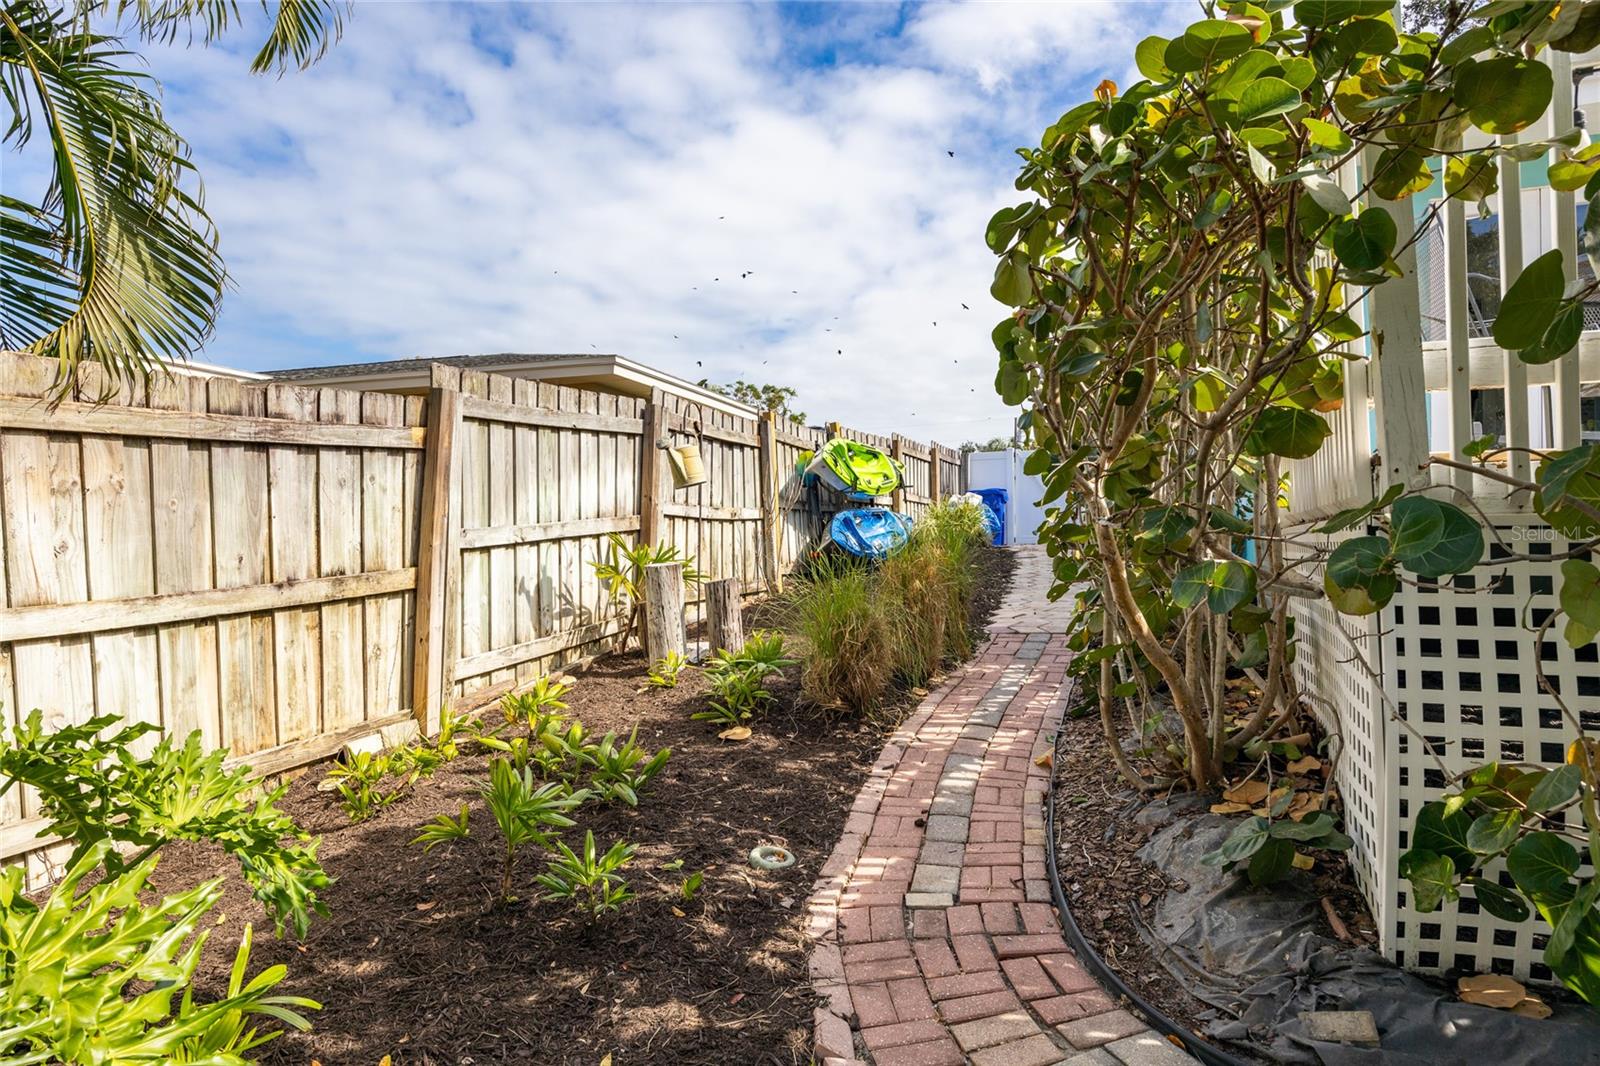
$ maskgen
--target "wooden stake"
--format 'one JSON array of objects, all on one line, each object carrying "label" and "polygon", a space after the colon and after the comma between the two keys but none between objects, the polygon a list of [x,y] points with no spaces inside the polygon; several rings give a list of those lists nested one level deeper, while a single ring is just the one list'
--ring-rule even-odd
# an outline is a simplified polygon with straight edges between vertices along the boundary
[{"label": "wooden stake", "polygon": [[707,582],[705,586],[709,650],[713,653],[722,649],[736,651],[743,647],[744,641],[739,583],[737,579],[727,578]]},{"label": "wooden stake", "polygon": [[681,563],[659,563],[646,566],[644,582],[647,654],[650,664],[659,662],[672,652],[682,655],[685,650],[685,635],[683,621],[684,597],[683,568]]},{"label": "wooden stake", "polygon": [[[906,486],[903,477],[900,484],[891,495],[891,509],[897,513],[904,514],[906,507]],[[892,436],[891,457],[905,470],[905,463],[904,438],[897,433]]]},{"label": "wooden stake", "polygon": [[652,389],[650,401],[643,411],[641,448],[639,460],[640,543],[654,545],[662,538],[663,510],[664,495],[661,491],[663,459],[663,453],[655,444],[665,425],[661,389]]}]

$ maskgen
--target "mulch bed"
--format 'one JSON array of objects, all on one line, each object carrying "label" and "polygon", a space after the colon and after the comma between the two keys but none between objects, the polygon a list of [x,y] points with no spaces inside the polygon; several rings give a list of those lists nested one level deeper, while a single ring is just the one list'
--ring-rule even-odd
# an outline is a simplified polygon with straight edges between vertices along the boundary
[{"label": "mulch bed", "polygon": [[[1093,710],[1064,719],[1056,750],[1055,787],[1056,852],[1060,879],[1075,922],[1102,959],[1145,1001],[1196,1033],[1204,1030],[1203,1014],[1213,1009],[1193,996],[1160,962],[1137,930],[1132,913],[1136,910],[1147,924],[1154,924],[1154,907],[1171,887],[1163,873],[1137,856],[1153,831],[1132,817],[1145,802],[1121,777],[1108,756],[1098,714]],[[1323,852],[1316,883],[1354,936],[1376,942],[1375,925],[1344,859],[1329,861]],[[1336,935],[1326,923],[1318,931],[1330,937]]]},{"label": "mulch bed", "polygon": [[[808,987],[804,902],[888,730],[918,701],[901,691],[871,722],[804,705],[793,677],[769,685],[777,699],[745,744],[718,742],[714,725],[688,718],[704,705],[705,682],[699,671],[686,671],[674,690],[643,689],[644,657],[637,652],[602,659],[580,671],[569,709],[595,735],[634,728],[648,751],[670,746],[673,757],[642,795],[639,808],[585,806],[565,839],[576,844],[592,828],[602,849],[621,837],[639,849],[624,873],[638,898],[594,925],[557,902],[532,902],[543,857],[530,848],[518,859],[515,878],[524,901],[505,906],[496,901],[500,837],[478,793],[489,759],[475,747],[366,823],[350,825],[335,793],[316,791],[327,766],[314,767],[292,784],[282,806],[323,842],[318,856],[336,881],[326,898],[332,915],[315,921],[304,943],[279,938],[227,859],[210,847],[168,848],[154,882],[165,893],[220,875],[228,881],[219,924],[196,976],[200,999],[220,994],[244,921],[256,925],[251,973],[282,962],[289,970],[279,990],[321,1002],[308,1034],[288,1033],[259,1051],[263,1063],[375,1064],[389,1054],[395,1063],[599,1063],[609,1052],[615,1065],[809,1063],[813,999]],[[464,801],[471,806],[472,837],[424,852],[408,843],[436,814],[457,812]],[[986,552],[973,621],[980,625],[999,603],[1015,561],[1009,552]],[[763,842],[794,850],[799,862],[787,870],[765,873],[747,865],[748,851]],[[680,898],[684,876],[704,869],[704,886],[691,902]]]}]

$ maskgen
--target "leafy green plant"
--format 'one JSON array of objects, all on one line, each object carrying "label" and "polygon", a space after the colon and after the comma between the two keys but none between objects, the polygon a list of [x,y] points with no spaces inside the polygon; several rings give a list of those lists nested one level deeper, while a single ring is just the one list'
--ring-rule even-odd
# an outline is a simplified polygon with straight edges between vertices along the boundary
[{"label": "leafy green plant", "polygon": [[531,732],[539,732],[541,723],[556,711],[566,710],[568,705],[563,698],[572,691],[573,685],[564,675],[554,676],[547,675],[536,679],[532,686],[521,692],[508,694],[502,698],[501,705],[507,722],[526,721]]},{"label": "leafy green plant", "polygon": [[24,870],[16,864],[0,872],[0,1059],[15,1064],[48,1062],[73,1064],[206,1062],[224,1066],[248,1066],[248,1053],[281,1034],[255,1028],[257,1020],[274,1019],[302,1031],[310,1027],[301,1011],[320,1009],[314,1000],[271,992],[286,976],[284,966],[272,966],[246,981],[252,935],[248,924],[237,948],[225,996],[210,1003],[197,1003],[190,983],[214,924],[206,920],[222,896],[222,879],[213,879],[181,893],[152,899],[146,889],[160,857],[155,854],[126,865],[81,891],[81,887],[100,867],[112,868],[113,839],[102,836],[76,854],[62,879],[37,904],[24,895]]},{"label": "leafy green plant", "polygon": [[648,685],[657,688],[672,688],[677,686],[681,674],[688,664],[684,656],[675,651],[669,651],[665,657],[657,662],[648,675]]},{"label": "leafy green plant", "polygon": [[411,844],[423,844],[424,853],[429,852],[437,845],[467,838],[470,834],[468,803],[463,803],[458,816],[454,818],[447,814],[439,814],[432,822],[425,824]]},{"label": "leafy green plant", "polygon": [[[225,768],[223,751],[203,752],[198,730],[177,747],[165,736],[143,758],[133,754],[135,742],[158,728],[147,722],[117,728],[118,716],[101,716],[52,732],[45,732],[37,709],[0,744],[0,797],[16,786],[32,786],[48,823],[39,835],[64,837],[74,844],[68,867],[92,852],[99,856],[111,878],[142,863],[170,841],[212,841],[236,860],[255,897],[267,908],[280,935],[287,924],[303,937],[313,913],[326,914],[320,895],[331,882],[315,858],[317,843],[276,806],[287,786],[267,790],[250,779],[247,767]],[[131,848],[131,858],[115,848],[97,847],[104,840]]]},{"label": "leafy green plant", "polygon": [[688,875],[680,885],[679,895],[683,902],[691,902],[699,892],[703,884],[705,871],[701,870]]},{"label": "leafy green plant", "polygon": [[[1230,867],[1236,864],[1243,864],[1250,882],[1255,885],[1271,885],[1290,872],[1299,848],[1317,848],[1335,851],[1348,850],[1354,843],[1349,837],[1336,829],[1334,816],[1326,811],[1313,811],[1298,821],[1282,816],[1280,809],[1272,817],[1252,816],[1240,822],[1221,846],[1205,855],[1201,860],[1206,865]],[[1279,801],[1285,810],[1294,793],[1288,792]]]},{"label": "leafy green plant", "polygon": [[625,650],[637,623],[642,606],[645,567],[656,564],[681,563],[685,585],[695,585],[705,580],[705,575],[695,568],[692,557],[682,553],[675,546],[665,543],[654,545],[639,543],[631,544],[618,534],[610,532],[607,536],[607,549],[604,557],[590,564],[597,578],[618,603],[620,612],[626,613],[625,623],[617,644],[617,651]]},{"label": "leafy green plant", "polygon": [[337,782],[336,787],[350,820],[357,823],[367,820],[384,808],[399,799],[403,792],[403,785],[398,782],[389,789],[381,788],[382,783],[394,769],[393,762],[389,754],[363,751],[354,754],[349,761],[335,764],[329,771],[329,776]]},{"label": "leafy green plant", "polygon": [[590,784],[592,791],[604,801],[621,801],[631,807],[638,806],[638,792],[666,765],[672,750],[665,748],[650,756],[636,744],[638,729],[636,725],[628,739],[619,744],[615,734],[608,732],[596,746],[591,756],[593,768]]},{"label": "leafy green plant", "polygon": [[[1044,479],[1042,539],[1053,555],[1055,597],[1082,586],[1070,636],[1076,674],[1099,689],[1102,725],[1115,758],[1128,722],[1143,722],[1170,700],[1181,735],[1138,767],[1119,757],[1119,770],[1142,789],[1179,781],[1209,791],[1244,750],[1295,733],[1302,695],[1289,668],[1296,647],[1290,600],[1325,597],[1342,613],[1379,611],[1405,581],[1450,578],[1482,563],[1484,532],[1465,510],[1412,487],[1429,479],[1387,454],[1383,495],[1311,529],[1284,526],[1287,463],[1316,456],[1333,430],[1323,415],[1343,406],[1346,363],[1379,353],[1357,304],[1404,274],[1417,233],[1411,199],[1441,178],[1445,199],[1483,201],[1495,193],[1501,165],[1552,156],[1550,183],[1591,199],[1584,247],[1600,258],[1600,161],[1574,129],[1544,140],[1507,137],[1534,124],[1552,103],[1551,70],[1536,59],[1541,49],[1586,50],[1594,4],[1447,4],[1435,32],[1403,33],[1385,3],[1208,4],[1204,17],[1173,38],[1147,37],[1134,52],[1141,79],[1125,90],[1107,81],[1022,150],[1016,186],[1027,198],[991,217],[984,238],[998,258],[991,293],[1008,311],[992,332],[1000,397],[1015,406],[1033,450],[1024,469]],[[1506,292],[1494,325],[1495,342],[1529,364],[1569,357],[1600,282],[1565,283],[1578,272],[1556,249],[1525,267]],[[1479,471],[1532,495],[1536,512],[1573,539],[1600,534],[1600,444],[1545,455],[1535,483],[1483,467],[1494,455],[1419,458],[1419,462]],[[1259,697],[1242,717],[1231,707],[1226,678],[1248,667],[1260,677]],[[1572,597],[1568,640],[1593,637],[1594,610]],[[1461,138],[1474,128],[1494,138],[1469,152]]]},{"label": "leafy green plant", "polygon": [[[1600,1006],[1600,875],[1600,811],[1597,807],[1595,742],[1583,737],[1569,747],[1566,764],[1550,769],[1489,763],[1457,776],[1442,798],[1423,805],[1411,828],[1410,849],[1400,857],[1399,870],[1410,885],[1414,907],[1425,914],[1460,899],[1466,888],[1481,908],[1502,921],[1521,923],[1537,912],[1551,927],[1543,959],[1562,982],[1592,1005]],[[1491,865],[1503,865],[1509,887],[1488,870]],[[1575,811],[1582,820],[1575,826],[1567,815]],[[1579,876],[1585,860],[1589,865],[1589,876]]]},{"label": "leafy green plant", "polygon": [[565,813],[579,807],[590,795],[584,790],[575,792],[564,783],[549,783],[535,787],[531,768],[515,769],[505,758],[496,758],[490,762],[490,779],[481,791],[501,833],[505,846],[499,889],[502,901],[511,902],[513,866],[518,850],[530,844],[548,848],[553,840],[551,831],[570,827],[575,824]]},{"label": "leafy green plant", "polygon": [[749,718],[773,699],[772,693],[763,686],[767,668],[757,663],[730,664],[714,672],[707,670],[711,692],[707,708],[691,714],[691,719],[722,722],[730,726],[738,725]]},{"label": "leafy green plant", "polygon": [[538,746],[533,755],[534,763],[542,776],[573,782],[593,767],[597,746],[589,741],[586,729],[580,722],[567,723],[558,720],[550,723],[537,737]]},{"label": "leafy green plant", "polygon": [[545,872],[536,876],[535,880],[545,888],[547,898],[569,901],[593,919],[617,910],[622,903],[632,898],[633,893],[617,871],[634,857],[635,847],[619,840],[602,855],[598,855],[593,831],[586,831],[582,856],[577,854],[563,842],[555,842],[556,857],[552,859]]}]

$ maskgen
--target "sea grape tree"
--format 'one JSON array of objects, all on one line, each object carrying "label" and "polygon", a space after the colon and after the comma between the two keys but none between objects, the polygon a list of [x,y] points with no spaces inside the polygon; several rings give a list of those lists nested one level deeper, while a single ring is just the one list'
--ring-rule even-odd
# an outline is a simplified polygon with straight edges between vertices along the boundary
[{"label": "sea grape tree", "polygon": [[[1218,784],[1229,762],[1292,729],[1303,700],[1292,673],[1294,599],[1326,597],[1339,612],[1381,610],[1403,583],[1458,575],[1484,562],[1485,529],[1447,490],[1416,487],[1429,479],[1405,470],[1375,499],[1312,527],[1285,525],[1288,462],[1317,454],[1332,431],[1325,416],[1343,405],[1347,368],[1383,356],[1384,336],[1370,328],[1367,296],[1383,284],[1414,284],[1399,264],[1413,239],[1412,197],[1441,177],[1445,197],[1479,203],[1494,194],[1503,159],[1552,155],[1551,184],[1591,199],[1585,255],[1600,254],[1600,153],[1558,115],[1557,137],[1506,144],[1498,136],[1526,131],[1548,111],[1554,80],[1544,50],[1583,51],[1600,42],[1600,3],[1448,4],[1430,33],[1401,31],[1386,0],[1202,3],[1203,17],[1174,38],[1147,37],[1134,59],[1144,79],[1124,89],[1107,80],[1023,150],[1017,189],[1030,195],[989,222],[986,241],[999,258],[991,294],[1013,310],[996,326],[997,391],[1021,407],[1032,447],[1027,468],[1046,484],[1041,540],[1051,549],[1059,597],[1081,583],[1074,667],[1099,691],[1102,724],[1119,768],[1136,784],[1182,780],[1201,790]],[[1563,563],[1562,611],[1548,620],[1576,645],[1595,639],[1600,574],[1584,551],[1600,535],[1600,446],[1539,454],[1538,482],[1515,482],[1536,511],[1575,544]],[[1504,295],[1494,339],[1528,363],[1550,362],[1574,351],[1593,283],[1567,284],[1559,250],[1530,263]],[[1507,480],[1484,443],[1433,461]],[[1596,773],[1587,745],[1575,745],[1572,777],[1591,798]],[[1243,713],[1231,705],[1230,673],[1253,678],[1253,703]],[[1551,828],[1515,803],[1515,836]],[[1130,761],[1121,740],[1128,729],[1169,741],[1144,744]],[[1453,862],[1447,881],[1476,876],[1481,863]],[[1455,806],[1471,820],[1480,810],[1483,788]]]}]

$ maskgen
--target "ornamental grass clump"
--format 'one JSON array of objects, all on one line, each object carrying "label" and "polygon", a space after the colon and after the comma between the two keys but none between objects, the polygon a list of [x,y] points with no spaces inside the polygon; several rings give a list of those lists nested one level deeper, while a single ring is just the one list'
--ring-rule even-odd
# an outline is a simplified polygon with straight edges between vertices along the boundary
[{"label": "ornamental grass clump", "polygon": [[872,711],[880,702],[894,673],[897,619],[895,605],[880,595],[876,576],[865,568],[844,560],[823,558],[799,581],[789,601],[790,626],[806,647],[802,671],[802,690],[807,698],[822,705]]}]

